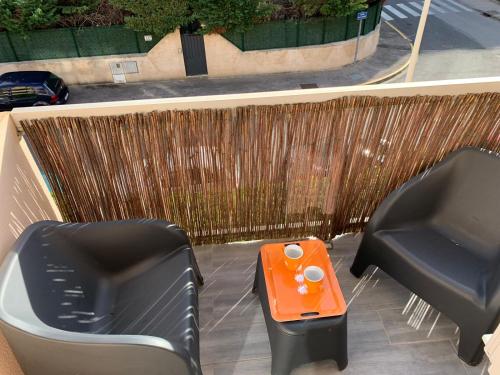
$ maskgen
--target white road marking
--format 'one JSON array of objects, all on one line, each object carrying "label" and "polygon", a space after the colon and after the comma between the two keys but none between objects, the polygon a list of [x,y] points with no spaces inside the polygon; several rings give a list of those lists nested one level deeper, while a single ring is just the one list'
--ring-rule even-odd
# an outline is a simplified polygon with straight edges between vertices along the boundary
[{"label": "white road marking", "polygon": [[420,14],[404,4],[400,3],[402,4],[397,4],[397,6],[408,13],[413,16],[418,17],[420,16]]},{"label": "white road marking", "polygon": [[[410,2],[411,5],[416,8],[420,10],[421,12],[422,10],[422,6],[418,3],[414,1]],[[429,14],[432,15],[436,14],[431,10],[429,10]]]},{"label": "white road marking", "polygon": [[446,3],[450,3],[450,4],[463,10],[466,11],[472,12],[473,11],[472,9],[465,6],[455,1],[451,0],[442,0],[446,2]]},{"label": "white road marking", "polygon": [[440,13],[445,13],[447,12],[438,6],[432,3],[431,4],[430,8]]},{"label": "white road marking", "polygon": [[432,0],[436,3],[439,4],[440,7],[447,9],[452,12],[460,12],[460,10],[445,3],[441,0]]},{"label": "white road marking", "polygon": [[383,19],[387,21],[391,21],[394,20],[394,19],[382,10],[381,15]]},{"label": "white road marking", "polygon": [[407,16],[390,5],[385,5],[384,8],[384,10],[389,11],[387,12],[391,13],[397,17],[402,18],[407,18]]}]

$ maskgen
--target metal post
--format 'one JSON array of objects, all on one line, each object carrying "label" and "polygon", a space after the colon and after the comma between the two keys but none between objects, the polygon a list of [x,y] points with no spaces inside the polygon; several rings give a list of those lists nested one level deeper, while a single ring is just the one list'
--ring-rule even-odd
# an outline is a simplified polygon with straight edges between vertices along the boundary
[{"label": "metal post", "polygon": [[300,19],[297,19],[296,24],[296,47],[299,47],[300,39]]},{"label": "metal post", "polygon": [[74,34],[74,32],[73,28],[69,28],[75,48],[76,52],[78,57],[82,57],[76,38]]},{"label": "metal post", "polygon": [[415,69],[417,62],[419,54],[420,47],[426,24],[427,18],[431,4],[431,0],[424,0],[424,2],[417,31],[413,48],[409,62],[406,78],[406,82],[410,82],[413,81]]},{"label": "metal post", "polygon": [[[139,33],[136,31],[134,31],[136,44],[137,53],[142,53],[139,40]],[[142,37],[144,40],[144,35]]]},{"label": "metal post", "polygon": [[358,53],[360,38],[362,30],[362,26],[364,21],[363,19],[361,20],[359,20],[358,34],[357,35],[356,47],[355,51],[354,62],[356,62],[358,57]]},{"label": "metal post", "polygon": [[322,27],[322,42],[320,43],[325,44],[325,40],[326,26],[326,18],[323,18]]},{"label": "metal post", "polygon": [[17,62],[18,61],[22,61],[19,58],[19,57],[16,50],[15,49],[14,44],[13,44],[8,31],[6,31],[6,37],[10,47]]}]

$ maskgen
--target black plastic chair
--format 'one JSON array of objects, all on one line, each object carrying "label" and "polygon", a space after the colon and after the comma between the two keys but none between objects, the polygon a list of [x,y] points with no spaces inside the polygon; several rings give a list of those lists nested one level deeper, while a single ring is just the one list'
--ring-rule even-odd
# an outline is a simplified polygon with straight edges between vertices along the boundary
[{"label": "black plastic chair", "polygon": [[493,331],[499,322],[500,313],[500,158],[498,154],[471,148],[467,148],[451,153],[442,161],[423,173],[413,178],[388,196],[377,209],[368,224],[351,270],[356,277],[360,277],[369,264],[377,266],[454,321],[460,327],[459,357],[468,364],[475,365],[481,361],[483,354],[482,334]]},{"label": "black plastic chair", "polygon": [[134,375],[139,374],[173,374],[188,375],[201,374],[199,358],[198,301],[197,287],[203,283],[190,243],[185,233],[174,224],[156,220],[132,220],[127,221],[80,224],[67,224],[51,221],[38,222],[25,230],[4,262],[0,278],[0,326],[26,374]]}]

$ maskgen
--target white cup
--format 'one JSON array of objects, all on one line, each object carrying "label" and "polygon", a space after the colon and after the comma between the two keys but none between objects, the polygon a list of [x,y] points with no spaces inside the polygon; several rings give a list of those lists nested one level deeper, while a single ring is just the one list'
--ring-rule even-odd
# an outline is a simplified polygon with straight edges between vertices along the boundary
[{"label": "white cup", "polygon": [[304,252],[302,248],[298,245],[294,244],[288,244],[290,245],[286,245],[284,250],[285,256],[285,263],[288,268],[293,271],[295,271],[298,267],[300,265],[300,261],[303,256]]},{"label": "white cup", "polygon": [[320,291],[324,277],[324,273],[323,269],[317,266],[309,266],[305,268],[304,273],[305,284],[307,285],[309,293],[315,293]]}]

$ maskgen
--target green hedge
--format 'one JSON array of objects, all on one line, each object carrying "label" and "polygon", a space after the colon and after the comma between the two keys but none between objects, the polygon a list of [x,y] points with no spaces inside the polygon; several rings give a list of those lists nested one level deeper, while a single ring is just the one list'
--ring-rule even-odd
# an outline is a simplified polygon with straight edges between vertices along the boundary
[{"label": "green hedge", "polygon": [[[296,47],[312,45],[317,45],[348,40],[357,36],[359,25],[359,21],[356,20],[356,13],[345,17],[327,18],[314,18],[303,20],[294,20],[274,21],[256,25],[250,30],[244,33],[228,32],[223,34],[224,37],[236,46],[243,51]],[[380,16],[382,8],[381,3],[378,2],[371,5],[368,9],[368,18],[363,21],[362,32],[363,36],[374,30],[380,21]]]},{"label": "green hedge", "polygon": [[144,41],[144,33],[139,33],[121,26],[104,27],[68,28],[58,29],[38,30],[30,32],[27,36],[23,36],[9,32],[0,32],[0,62],[6,62],[63,58],[143,53],[148,52],[160,39],[156,38],[149,42]]}]

